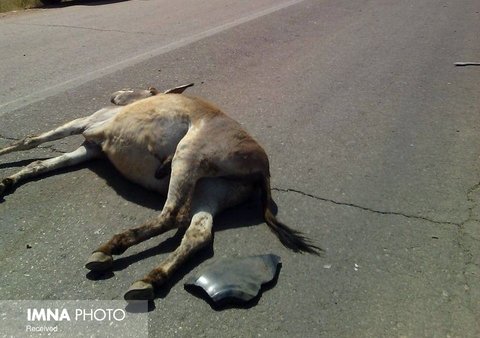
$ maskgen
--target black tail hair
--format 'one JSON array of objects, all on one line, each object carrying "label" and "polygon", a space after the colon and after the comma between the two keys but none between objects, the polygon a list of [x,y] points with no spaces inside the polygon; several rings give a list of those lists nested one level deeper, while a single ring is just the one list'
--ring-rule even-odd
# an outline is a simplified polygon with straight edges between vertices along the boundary
[{"label": "black tail hair", "polygon": [[273,201],[271,197],[270,178],[266,175],[261,178],[261,195],[264,218],[269,227],[279,239],[284,246],[296,252],[305,252],[317,255],[319,255],[323,250],[312,243],[310,239],[306,238],[301,232],[292,229],[278,220],[272,211]]}]

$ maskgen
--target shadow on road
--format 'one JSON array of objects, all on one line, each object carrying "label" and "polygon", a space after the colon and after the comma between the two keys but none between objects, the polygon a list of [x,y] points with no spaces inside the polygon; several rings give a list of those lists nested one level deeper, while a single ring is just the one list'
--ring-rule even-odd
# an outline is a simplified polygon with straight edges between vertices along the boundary
[{"label": "shadow on road", "polygon": [[130,1],[128,0],[73,0],[69,1],[49,0],[43,0],[44,6],[41,8],[61,8],[73,6],[93,6],[106,5],[116,3]]},{"label": "shadow on road", "polygon": [[14,162],[0,163],[0,169],[12,168],[17,167],[23,167],[35,161],[42,161],[47,159],[49,158],[37,158],[33,159],[21,160]]},{"label": "shadow on road", "polygon": [[[165,197],[145,189],[125,179],[108,160],[97,160],[68,168],[60,169],[34,178],[29,182],[34,182],[53,175],[65,174],[82,169],[89,169],[103,179],[122,198],[131,202],[160,212],[165,202]],[[233,208],[226,210],[215,217],[214,232],[240,227],[249,227],[263,223],[261,212],[259,196],[252,196],[252,198],[244,203]],[[185,230],[178,230],[176,234],[157,245],[141,252],[130,255],[125,255],[117,258],[114,262],[113,268],[109,271],[101,273],[95,272],[89,272],[86,277],[91,280],[97,280],[108,279],[114,276],[114,271],[120,271],[127,268],[131,265],[150,257],[174,251],[179,245],[184,234]],[[187,261],[160,290],[157,294],[157,298],[163,298],[169,293],[170,289],[197,266],[214,256],[212,244]],[[37,159],[31,159],[1,165],[5,168],[23,166]],[[14,193],[16,186],[7,193]],[[139,225],[143,220],[139,220],[137,224],[131,226]],[[0,203],[6,201],[2,199]]]},{"label": "shadow on road", "polygon": [[[108,185],[121,197],[131,202],[160,212],[165,202],[165,197],[145,189],[125,179],[108,160],[97,160],[68,168],[61,169],[34,178],[29,182],[34,182],[50,176],[67,173],[82,169],[89,169],[105,180]],[[259,196],[252,196],[249,200],[242,204],[224,211],[214,218],[214,232],[241,227],[249,227],[262,223],[261,210]],[[104,272],[90,272],[85,276],[91,280],[99,280],[108,279],[114,276],[114,272],[123,270],[136,263],[150,257],[174,251],[179,245],[184,234],[185,230],[178,230],[176,234],[157,245],[141,252],[130,255],[121,256],[116,259],[111,270]],[[170,292],[171,288],[181,280],[197,266],[214,256],[213,246],[209,245],[181,266],[176,272],[157,293],[157,298],[163,298]],[[1,165],[5,168],[23,166],[36,160],[32,159]],[[255,300],[247,304],[241,304],[242,307],[255,305]],[[211,304],[213,308],[221,308],[221,306]],[[8,194],[14,193],[14,187]],[[0,203],[6,201],[2,199]],[[139,220],[139,224],[143,221]]]}]

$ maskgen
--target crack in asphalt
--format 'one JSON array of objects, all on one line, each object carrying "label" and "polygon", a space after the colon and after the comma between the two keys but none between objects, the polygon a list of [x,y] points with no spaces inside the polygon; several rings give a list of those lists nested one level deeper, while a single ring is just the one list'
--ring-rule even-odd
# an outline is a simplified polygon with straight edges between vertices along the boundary
[{"label": "crack in asphalt", "polygon": [[2,139],[10,141],[18,141],[18,139],[5,136],[1,134],[0,135],[0,139]]},{"label": "crack in asphalt", "polygon": [[452,222],[448,221],[440,221],[432,219],[427,217],[416,215],[409,214],[401,212],[391,211],[387,211],[379,210],[367,207],[352,203],[336,201],[336,200],[326,198],[307,193],[296,189],[288,188],[273,188],[270,190],[276,191],[288,193],[288,192],[292,192],[311,198],[325,202],[331,203],[337,205],[350,207],[363,210],[369,212],[384,215],[389,215],[400,216],[408,218],[426,221],[437,224],[444,225],[453,225],[459,227],[461,223]]},{"label": "crack in asphalt", "polygon": [[456,235],[453,241],[462,255],[462,262],[461,273],[463,277],[464,289],[464,299],[467,299],[466,307],[471,313],[475,313],[477,308],[474,303],[471,290],[476,286],[475,282],[478,277],[470,270],[472,266],[480,267],[475,261],[474,246],[478,244],[479,240],[466,231],[466,224],[469,222],[476,222],[480,223],[480,219],[475,214],[474,206],[478,205],[479,201],[473,194],[480,194],[480,182],[467,189],[466,198],[469,204],[467,217],[464,221],[458,222],[454,222],[440,221],[422,216],[407,214],[403,212],[377,210],[372,208],[352,203],[342,202],[318,196],[295,189],[289,188],[272,188],[272,190],[287,193],[291,192],[317,200],[343,206],[350,207],[382,215],[393,215],[430,222],[435,224],[448,225],[454,225],[456,228]]},{"label": "crack in asphalt", "polygon": [[473,313],[475,313],[475,308],[471,294],[472,282],[476,281],[477,277],[469,275],[469,267],[472,266],[480,267],[475,261],[475,256],[472,250],[472,246],[478,245],[479,240],[467,232],[465,227],[468,222],[480,222],[480,220],[475,216],[474,211],[475,206],[479,201],[472,194],[480,192],[480,182],[479,182],[468,189],[466,193],[467,202],[469,203],[468,210],[468,218],[459,225],[457,236],[455,241],[458,247],[463,253],[463,265],[462,274],[465,287],[465,292],[467,295],[468,309]]},{"label": "crack in asphalt", "polygon": [[[373,213],[384,215],[391,215],[400,216],[408,218],[426,221],[437,224],[444,225],[455,225],[461,230],[466,223],[470,221],[480,221],[473,216],[473,211],[475,200],[471,196],[475,191],[480,190],[480,182],[471,187],[467,192],[467,199],[471,204],[468,209],[468,218],[464,221],[460,222],[440,221],[422,216],[409,214],[402,212],[378,210],[352,203],[338,201],[310,194],[297,189],[289,188],[279,188],[273,187],[271,190],[285,193],[292,192],[311,198],[325,202],[331,203],[337,205],[351,207]],[[48,149],[54,152],[62,153],[66,153],[66,152],[55,148],[52,144],[45,146],[39,146],[38,148]],[[0,133],[0,139],[12,141],[19,141],[19,139],[5,136]]]},{"label": "crack in asphalt", "polygon": [[440,221],[422,216],[407,214],[402,212],[377,210],[372,208],[359,205],[352,203],[342,202],[318,196],[295,189],[289,188],[272,188],[272,190],[287,193],[291,192],[317,200],[343,206],[350,207],[382,215],[393,215],[430,222],[435,224],[448,225],[454,225],[456,228],[456,235],[453,241],[463,255],[461,273],[463,277],[464,289],[464,299],[467,300],[466,307],[472,314],[476,313],[477,308],[472,297],[472,288],[476,287],[475,283],[478,277],[470,271],[472,266],[480,267],[475,260],[474,246],[478,245],[479,240],[465,229],[468,222],[478,222],[480,227],[480,219],[475,214],[474,208],[480,201],[473,195],[476,193],[480,195],[480,182],[467,189],[466,198],[469,204],[467,217],[464,221],[458,222],[454,222]]},{"label": "crack in asphalt", "polygon": [[477,202],[479,202],[472,196],[476,191],[480,191],[480,182],[468,189],[466,194],[467,200],[470,204],[468,208],[468,219],[461,223],[462,225],[469,221],[480,221],[479,219],[475,218],[474,213],[474,207]]},{"label": "crack in asphalt", "polygon": [[93,31],[106,32],[113,32],[125,34],[148,35],[160,35],[153,32],[133,31],[127,31],[111,29],[106,29],[89,27],[81,26],[66,25],[58,24],[44,24],[24,23],[6,23],[10,25],[27,26],[52,27],[57,28],[65,28],[80,29]]}]

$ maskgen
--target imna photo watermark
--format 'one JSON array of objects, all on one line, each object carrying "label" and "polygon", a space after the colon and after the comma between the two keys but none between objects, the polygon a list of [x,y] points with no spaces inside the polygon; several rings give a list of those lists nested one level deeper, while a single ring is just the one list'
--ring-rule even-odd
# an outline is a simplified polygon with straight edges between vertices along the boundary
[{"label": "imna photo watermark", "polygon": [[3,336],[10,337],[25,336],[29,337],[48,336],[62,337],[81,336],[89,337],[95,336],[129,337],[133,335],[138,338],[148,336],[148,304],[145,300],[128,305],[123,301],[0,301],[1,310],[0,317]]}]

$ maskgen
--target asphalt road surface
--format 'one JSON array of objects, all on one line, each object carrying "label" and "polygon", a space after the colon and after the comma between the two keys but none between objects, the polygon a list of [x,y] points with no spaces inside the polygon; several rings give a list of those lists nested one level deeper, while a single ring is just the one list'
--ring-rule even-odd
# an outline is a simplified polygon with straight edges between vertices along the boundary
[{"label": "asphalt road surface", "polygon": [[[0,147],[25,135],[44,131],[70,119],[87,115],[107,104],[111,92],[126,87],[158,86],[159,90],[194,81],[189,92],[210,99],[243,124],[264,146],[270,156],[273,191],[280,219],[311,237],[326,251],[322,257],[293,253],[282,246],[262,222],[255,200],[218,216],[213,249],[195,257],[159,294],[149,315],[150,336],[173,337],[480,337],[480,187],[479,183],[480,67],[454,67],[456,61],[480,61],[480,3],[476,0],[394,0],[202,1],[133,0],[84,3],[80,0],[64,6],[0,16]],[[113,234],[159,213],[163,199],[124,180],[107,162],[98,161],[27,183],[0,201],[0,299],[120,299],[130,283],[151,269],[174,248],[178,241],[173,232],[129,250],[114,274],[92,281],[83,266],[91,251]],[[182,287],[186,279],[209,259],[275,252],[284,262],[278,280],[250,307],[213,310],[204,300],[193,296]],[[0,176],[7,176],[34,159],[52,157],[75,148],[82,140],[75,136],[29,152],[4,155],[0,160]]]}]

